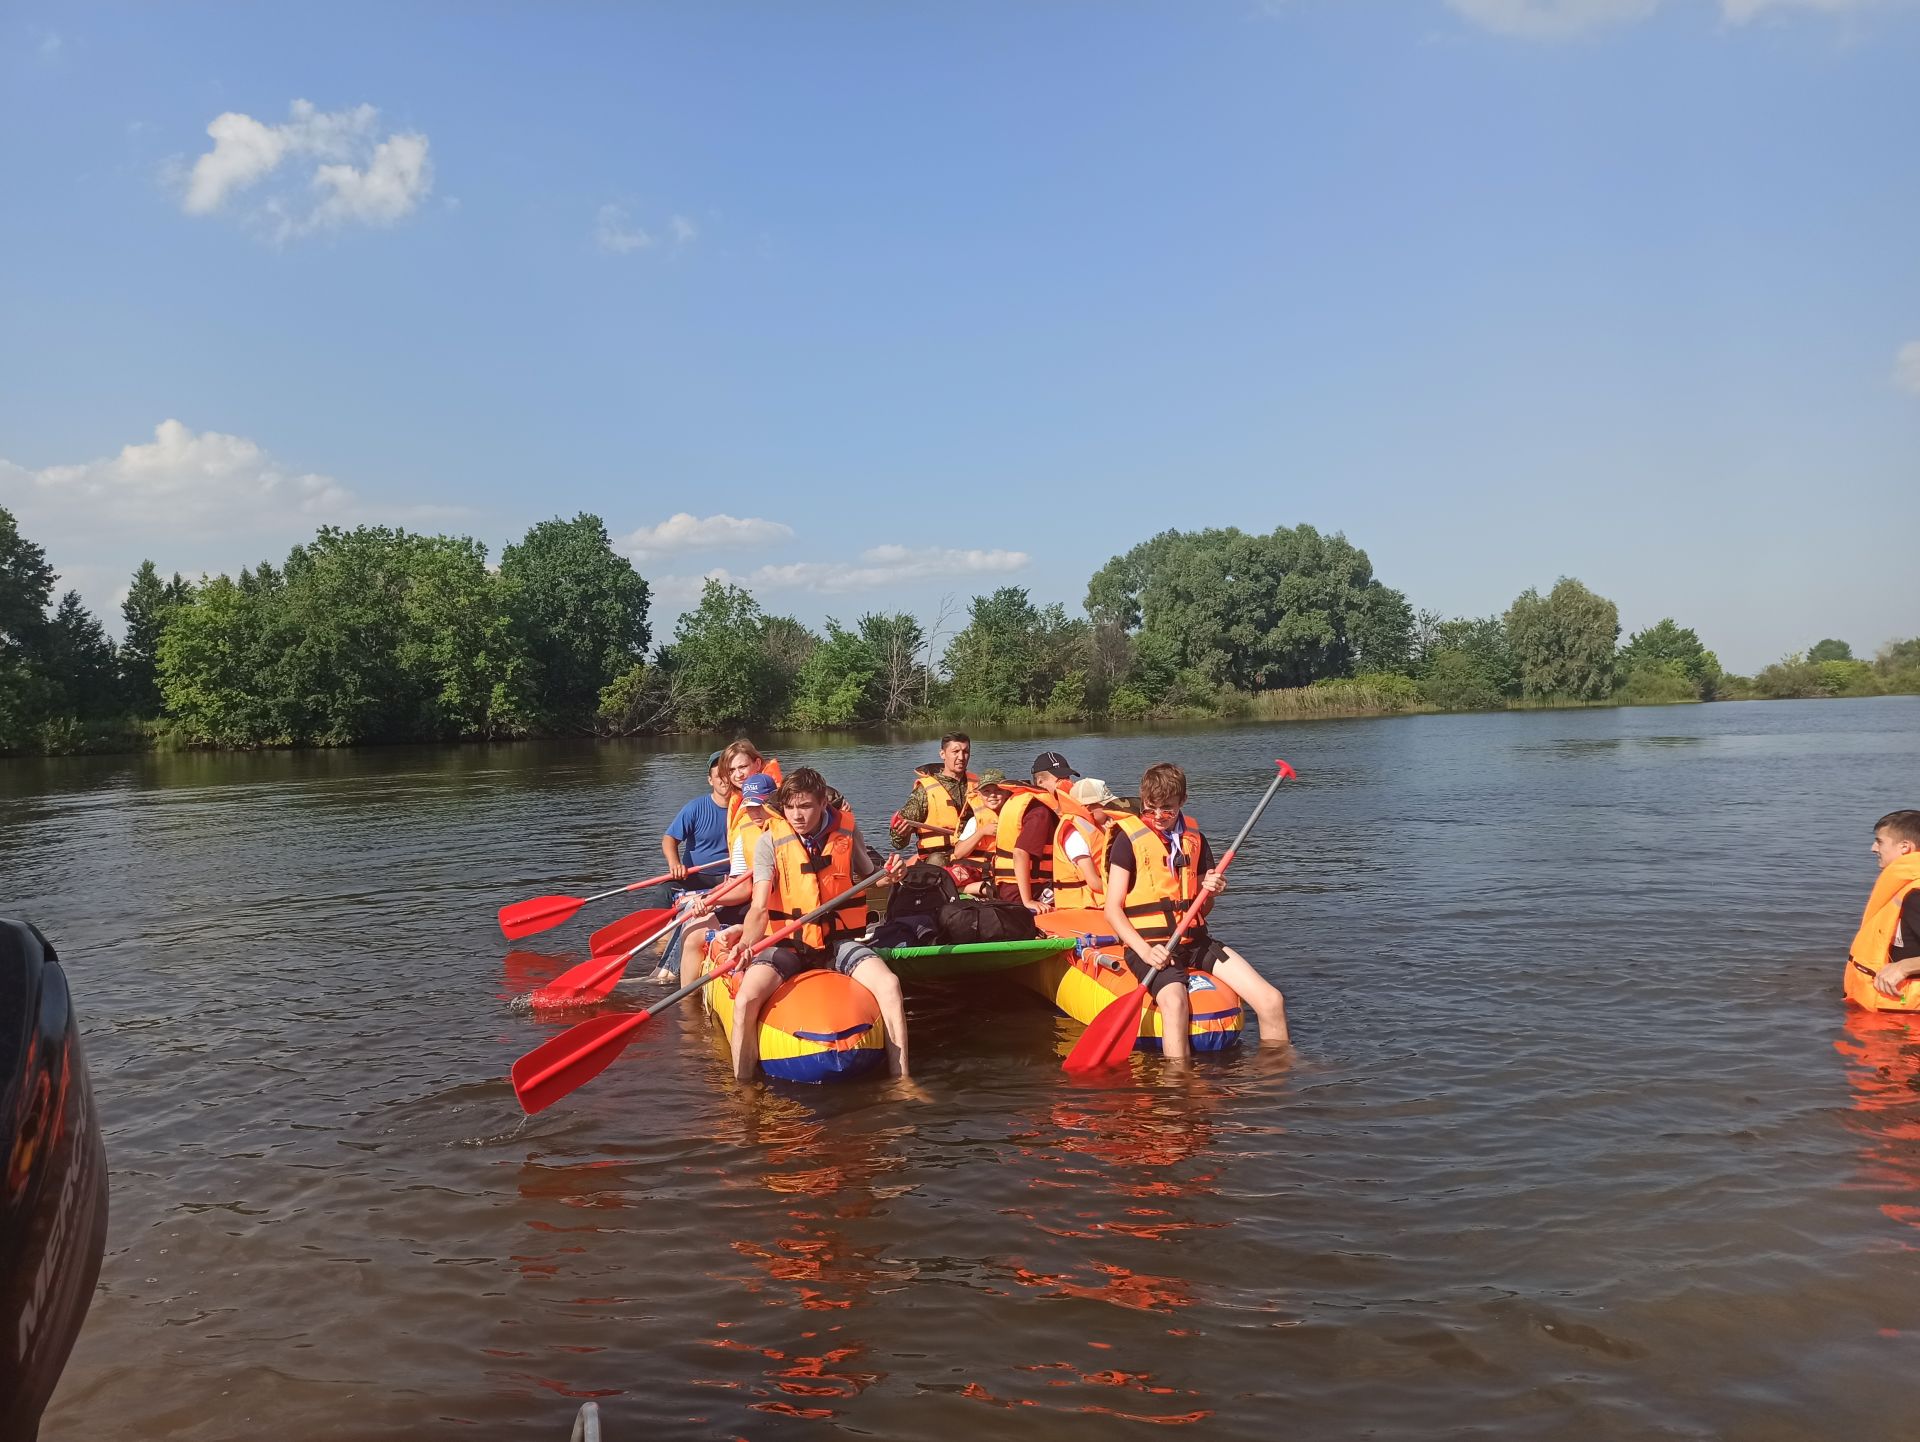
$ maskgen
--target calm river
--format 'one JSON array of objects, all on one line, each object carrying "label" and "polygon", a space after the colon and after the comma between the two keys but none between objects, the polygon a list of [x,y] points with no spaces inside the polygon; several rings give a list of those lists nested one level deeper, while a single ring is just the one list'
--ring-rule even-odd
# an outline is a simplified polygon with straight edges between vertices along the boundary
[{"label": "calm river", "polygon": [[[869,1081],[819,1089],[734,1086],[701,1010],[667,1013],[596,1082],[524,1124],[504,1078],[511,1060],[558,1029],[509,1011],[506,998],[555,973],[614,902],[510,955],[492,921],[501,902],[649,875],[662,823],[701,786],[705,750],[594,744],[0,763],[0,907],[37,920],[73,974],[113,1169],[113,1223],[98,1298],[42,1434],[49,1439],[563,1439],[578,1398],[599,1398],[610,1442],[682,1438],[1114,1439],[1179,1427],[1203,1438],[1903,1439],[1920,1430],[1920,1030],[1842,1010],[1839,965],[1874,872],[1868,828],[1884,810],[1920,803],[1920,699],[1883,700],[1395,719],[1043,739],[1124,792],[1155,759],[1188,766],[1194,815],[1224,844],[1283,756],[1297,768],[1238,864],[1216,924],[1284,986],[1297,1046],[1077,1085],[1056,1064],[1077,1030],[1004,981],[910,995],[921,1103]],[[901,802],[927,742],[776,748],[827,773],[871,823]],[[974,763],[1023,773],[1041,738],[982,741]]]}]

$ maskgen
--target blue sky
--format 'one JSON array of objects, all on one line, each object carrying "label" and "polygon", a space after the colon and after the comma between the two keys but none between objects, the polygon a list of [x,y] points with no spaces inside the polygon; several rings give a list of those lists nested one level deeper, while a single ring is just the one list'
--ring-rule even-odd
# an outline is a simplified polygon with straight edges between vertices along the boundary
[{"label": "blue sky", "polygon": [[1673,614],[1744,671],[1831,633],[1862,650],[1920,630],[1912,541],[1920,408],[1920,6],[1893,0],[1059,0],[1051,3],[9,6],[0,16],[0,499],[94,605],[110,609],[140,557],[192,573],[278,557],[321,522],[383,522],[475,534],[495,549],[546,515],[598,512],[659,590],[656,634],[715,569],[809,622],[1017,584],[1076,608],[1095,567],[1164,527],[1312,525],[1344,531],[1418,608],[1481,615],[1569,573],[1617,600],[1628,630]]}]

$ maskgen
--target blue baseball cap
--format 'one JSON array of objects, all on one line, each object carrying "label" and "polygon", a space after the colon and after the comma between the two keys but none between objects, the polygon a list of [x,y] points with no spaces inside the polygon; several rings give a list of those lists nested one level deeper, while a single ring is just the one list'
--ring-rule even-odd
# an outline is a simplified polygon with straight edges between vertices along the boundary
[{"label": "blue baseball cap", "polygon": [[763,773],[757,773],[747,777],[741,786],[741,793],[746,802],[754,804],[764,804],[774,796],[778,789],[778,784],[771,775]]},{"label": "blue baseball cap", "polygon": [[710,772],[719,762],[724,754],[724,750],[716,750],[710,754],[707,764],[707,768]]}]

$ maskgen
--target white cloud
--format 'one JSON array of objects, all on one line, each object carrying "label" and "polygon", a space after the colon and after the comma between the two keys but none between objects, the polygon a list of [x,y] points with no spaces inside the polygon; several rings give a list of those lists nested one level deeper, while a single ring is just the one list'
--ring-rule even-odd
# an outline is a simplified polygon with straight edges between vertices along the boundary
[{"label": "white cloud", "polygon": [[378,143],[364,171],[344,162],[319,166],[313,177],[314,188],[324,196],[314,212],[311,224],[316,227],[336,226],[352,221],[379,226],[389,225],[406,215],[431,186],[427,138],[417,133],[401,133]]},{"label": "white cloud", "polygon": [[157,425],[152,442],[128,444],[114,457],[31,470],[0,459],[0,494],[18,493],[18,505],[34,519],[80,532],[107,530],[136,531],[144,535],[219,532],[240,533],[297,518],[304,529],[344,517],[354,503],[354,494],[330,477],[315,473],[296,474],[276,463],[261,447],[247,438],[211,431],[196,434],[176,419]]},{"label": "white cloud", "polygon": [[287,122],[272,126],[242,112],[224,112],[206,127],[214,147],[198,157],[187,174],[181,196],[182,209],[191,216],[220,213],[233,198],[269,180],[291,161],[314,163],[303,188],[290,174],[249,219],[265,222],[277,241],[353,223],[385,227],[408,215],[432,189],[428,137],[413,131],[377,137],[378,111],[370,105],[323,113],[306,100],[295,100]]},{"label": "white cloud", "polygon": [[50,62],[57,58],[63,47],[63,37],[57,32],[48,30],[43,32],[36,48],[37,55],[44,62]]},{"label": "white cloud", "polygon": [[682,511],[655,526],[637,529],[619,541],[620,549],[636,557],[679,551],[763,546],[790,539],[794,533],[791,527],[783,523],[754,517],[740,518],[723,513],[701,518]]},{"label": "white cloud", "polygon": [[[1644,19],[1661,7],[1667,0],[1445,0],[1450,7],[1469,21],[1498,34],[1537,39],[1559,39]],[[1745,24],[1766,12],[1795,9],[1837,13],[1860,10],[1887,0],[1716,0],[1722,18],[1733,25]]]},{"label": "white cloud", "polygon": [[1642,19],[1653,12],[1661,0],[1446,0],[1450,7],[1474,23],[1500,34],[1532,38],[1561,38],[1596,28]]},{"label": "white cloud", "polygon": [[624,254],[652,246],[655,242],[654,237],[645,230],[633,225],[626,208],[610,203],[600,207],[594,234],[595,243],[602,252],[612,254]]},{"label": "white cloud", "polygon": [[1896,354],[1893,375],[1895,383],[1903,388],[1916,394],[1920,394],[1920,340],[1904,344]]},{"label": "white cloud", "polygon": [[0,504],[14,513],[24,534],[44,546],[65,587],[78,588],[96,614],[115,615],[123,585],[141,558],[151,558],[165,573],[233,572],[266,558],[278,560],[291,545],[308,540],[320,525],[384,524],[436,530],[473,513],[463,506],[365,502],[336,478],[283,465],[252,439],[214,431],[196,432],[173,418],[156,427],[153,440],[126,445],[117,454],[89,461],[31,469],[0,457]]},{"label": "white cloud", "polygon": [[[622,255],[654,247],[660,243],[660,236],[636,223],[628,206],[610,202],[599,207],[593,232],[594,245],[604,254]],[[700,233],[693,219],[675,212],[667,220],[665,229],[675,248],[691,244]]]},{"label": "white cloud", "polygon": [[862,552],[860,566],[830,560],[766,564],[743,576],[716,568],[699,577],[663,577],[657,584],[666,596],[696,595],[706,578],[742,585],[753,591],[802,591],[828,595],[850,593],[906,583],[1002,574],[1024,569],[1032,557],[1021,551],[882,545]]},{"label": "white cloud", "polygon": [[1797,9],[1836,13],[1865,9],[1879,0],[1720,0],[1720,7],[1723,17],[1736,24],[1745,23],[1767,11]]}]

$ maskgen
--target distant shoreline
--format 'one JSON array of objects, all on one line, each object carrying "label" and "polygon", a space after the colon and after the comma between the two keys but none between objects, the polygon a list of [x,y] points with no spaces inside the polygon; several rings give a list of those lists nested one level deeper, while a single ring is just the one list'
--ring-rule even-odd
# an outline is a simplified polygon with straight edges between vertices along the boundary
[{"label": "distant shoreline", "polygon": [[[1138,717],[1091,716],[1075,718],[1016,717],[993,720],[938,718],[863,727],[823,728],[761,728],[753,734],[762,739],[855,738],[860,740],[934,738],[949,730],[976,730],[988,735],[1070,738],[1076,734],[1144,733],[1300,722],[1422,716],[1457,716],[1556,711],[1650,709],[1791,701],[1863,701],[1900,699],[1913,693],[1886,693],[1878,696],[1742,697],[1714,700],[1511,700],[1499,707],[1449,709],[1422,702],[1396,706],[1321,705],[1309,706],[1260,705],[1264,697],[1253,697],[1250,709],[1214,714],[1153,715]],[[161,723],[147,723],[137,733],[65,749],[0,754],[0,765],[87,756],[178,755],[229,755],[379,751],[416,747],[455,751],[478,747],[562,742],[640,744],[667,752],[693,751],[706,742],[721,744],[747,732],[747,728],[653,732],[632,736],[557,733],[511,737],[413,738],[332,746],[307,743],[269,744],[242,746],[176,742],[167,736]]]}]

